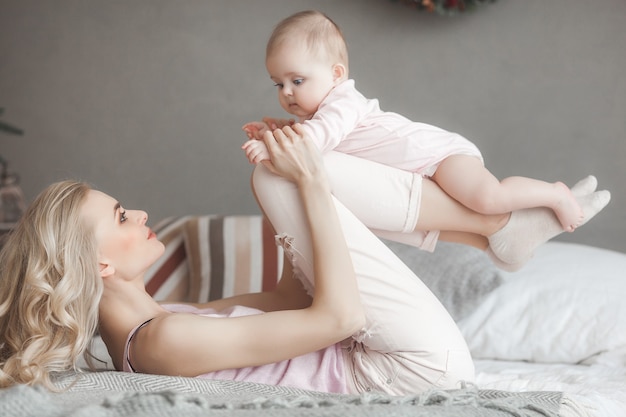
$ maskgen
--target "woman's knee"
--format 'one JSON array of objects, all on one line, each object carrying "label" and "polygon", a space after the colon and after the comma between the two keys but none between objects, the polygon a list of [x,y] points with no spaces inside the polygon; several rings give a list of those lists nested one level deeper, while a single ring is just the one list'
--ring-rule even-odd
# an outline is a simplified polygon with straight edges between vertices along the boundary
[{"label": "woman's knee", "polygon": [[253,171],[251,179],[251,186],[255,197],[261,208],[265,211],[269,206],[276,205],[277,201],[289,200],[290,197],[284,197],[290,193],[297,192],[294,184],[284,178],[274,174],[266,167],[259,163]]},{"label": "woman's knee", "polygon": [[435,386],[445,389],[450,389],[461,388],[462,383],[472,383],[475,379],[475,372],[474,363],[468,350],[448,350],[445,367],[445,372],[437,382]]}]

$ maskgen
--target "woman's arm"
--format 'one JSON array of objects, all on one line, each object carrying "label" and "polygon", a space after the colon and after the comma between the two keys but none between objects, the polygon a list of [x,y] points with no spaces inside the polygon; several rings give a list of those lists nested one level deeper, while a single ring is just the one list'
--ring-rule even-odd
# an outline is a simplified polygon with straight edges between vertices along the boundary
[{"label": "woman's arm", "polygon": [[285,259],[283,266],[281,277],[276,286],[273,290],[255,293],[243,294],[212,301],[205,303],[188,303],[198,308],[212,308],[218,311],[236,305],[240,305],[257,309],[265,312],[305,308],[311,306],[311,298],[306,292],[300,281],[294,276],[291,264]]},{"label": "woman's arm", "polygon": [[[315,295],[311,308],[320,310],[321,314],[328,313],[340,320],[350,320],[355,319],[358,324],[355,331],[361,328],[365,320],[350,254],[334,204],[330,190],[330,186],[324,170],[320,155],[312,141],[306,136],[301,125],[297,124],[292,129],[287,127],[274,133],[276,140],[268,135],[266,141],[272,157],[271,162],[264,163],[271,171],[292,181],[297,185],[308,223],[312,243],[315,284]],[[298,150],[303,155],[297,159]]]},{"label": "woman's arm", "polygon": [[143,372],[192,376],[217,370],[253,366],[280,361],[327,347],[344,339],[362,328],[365,320],[351,259],[336,211],[319,153],[310,140],[301,136],[302,129],[297,125],[292,129],[288,127],[264,138],[272,157],[271,162],[264,163],[269,170],[293,182],[297,187],[300,198],[310,233],[314,269],[315,295],[310,306],[302,309],[277,311],[251,316],[224,319],[185,314],[166,314],[157,318],[139,332],[134,340],[132,355],[135,368]]}]

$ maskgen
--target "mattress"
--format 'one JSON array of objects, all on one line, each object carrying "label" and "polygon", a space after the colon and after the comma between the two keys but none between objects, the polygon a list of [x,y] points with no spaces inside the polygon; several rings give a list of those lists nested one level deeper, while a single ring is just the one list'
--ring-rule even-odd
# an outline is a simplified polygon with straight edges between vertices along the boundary
[{"label": "mattress", "polygon": [[589,415],[596,417],[621,417],[626,416],[626,367],[620,367],[596,364],[592,365],[560,364],[547,364],[518,361],[476,360],[476,381],[479,388],[484,389],[493,389],[518,392],[535,391],[562,391]]}]

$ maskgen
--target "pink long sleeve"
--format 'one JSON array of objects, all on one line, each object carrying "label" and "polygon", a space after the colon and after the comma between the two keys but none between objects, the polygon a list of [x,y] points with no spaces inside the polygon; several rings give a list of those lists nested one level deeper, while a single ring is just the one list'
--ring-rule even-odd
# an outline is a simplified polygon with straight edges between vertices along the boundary
[{"label": "pink long sleeve", "polygon": [[333,89],[319,107],[313,118],[301,122],[320,150],[324,153],[334,149],[349,133],[353,131],[364,118],[371,113],[380,111],[378,100],[365,98],[362,94],[355,89],[354,80],[346,80]]}]

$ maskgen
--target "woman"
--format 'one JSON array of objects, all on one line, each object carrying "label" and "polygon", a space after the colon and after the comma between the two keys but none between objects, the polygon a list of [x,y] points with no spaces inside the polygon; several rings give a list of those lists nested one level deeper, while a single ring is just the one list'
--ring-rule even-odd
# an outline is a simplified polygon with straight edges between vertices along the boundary
[{"label": "woman", "polygon": [[[473,378],[473,364],[465,343],[452,319],[430,291],[345,207],[333,199],[319,154],[297,126],[274,132],[265,139],[272,160],[254,170],[253,182],[255,193],[287,253],[282,279],[273,292],[239,296],[198,306],[157,304],[145,291],[142,274],[163,253],[163,246],[146,225],[147,217],[144,211],[124,210],[116,200],[81,183],[65,182],[52,185],[35,200],[10,238],[0,256],[0,368],[0,386],[43,383],[52,388],[51,373],[72,368],[89,343],[97,325],[117,369],[149,373],[234,379],[287,385],[334,392],[357,392],[374,389],[396,394],[415,393],[431,387],[452,388]],[[438,204],[443,210],[420,210],[416,228],[428,230],[434,225],[456,224],[462,220],[445,220],[449,209],[456,211],[456,205],[445,194],[423,186],[424,205]],[[502,222],[508,224],[498,232],[506,236],[509,219],[469,215],[465,220],[477,224],[449,237],[484,246]],[[522,216],[527,224],[539,221],[559,227],[557,219],[539,210]],[[583,205],[589,218],[600,210],[600,194],[592,193]]]}]

